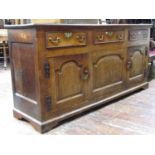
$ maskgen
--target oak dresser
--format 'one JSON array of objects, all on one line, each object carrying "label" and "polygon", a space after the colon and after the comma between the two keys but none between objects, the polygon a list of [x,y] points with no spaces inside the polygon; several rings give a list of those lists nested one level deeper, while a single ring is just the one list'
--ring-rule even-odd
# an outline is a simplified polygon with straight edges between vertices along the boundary
[{"label": "oak dresser", "polygon": [[5,26],[8,30],[9,45],[11,62],[12,81],[13,85],[14,107],[13,111],[16,118],[20,119],[24,119],[30,122],[36,130],[42,133],[48,131],[57,125],[61,121],[72,116],[97,106],[102,105],[110,101],[139,89],[148,87],[147,77],[148,73],[148,55],[150,35],[150,29],[151,25],[68,25],[29,24],[31,25],[23,25]]}]

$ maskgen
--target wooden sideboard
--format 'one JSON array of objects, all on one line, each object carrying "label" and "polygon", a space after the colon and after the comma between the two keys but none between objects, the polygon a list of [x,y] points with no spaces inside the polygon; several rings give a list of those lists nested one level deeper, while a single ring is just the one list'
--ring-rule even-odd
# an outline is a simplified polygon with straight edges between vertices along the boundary
[{"label": "wooden sideboard", "polygon": [[14,101],[14,116],[19,119],[25,119],[33,125],[35,129],[42,133],[48,131],[57,125],[61,121],[72,116],[97,106],[102,105],[110,101],[139,89],[148,87],[147,77],[148,73],[148,54],[150,35],[150,29],[151,25],[58,25],[32,24],[30,25],[6,26],[8,30],[12,77]]}]

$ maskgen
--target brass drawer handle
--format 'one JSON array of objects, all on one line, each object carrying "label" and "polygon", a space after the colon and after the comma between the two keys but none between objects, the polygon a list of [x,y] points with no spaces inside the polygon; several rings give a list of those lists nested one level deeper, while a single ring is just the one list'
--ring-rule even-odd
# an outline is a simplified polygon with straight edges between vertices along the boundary
[{"label": "brass drawer handle", "polygon": [[118,34],[117,36],[119,40],[123,40],[123,34]]},{"label": "brass drawer handle", "polygon": [[54,44],[56,45],[60,43],[61,39],[58,37],[52,38],[54,37],[49,37],[49,41]]},{"label": "brass drawer handle", "polygon": [[97,35],[97,37],[96,37],[98,41],[103,41],[104,39],[104,35]]},{"label": "brass drawer handle", "polygon": [[82,74],[82,79],[84,80],[88,80],[89,76],[89,72],[87,68],[84,68]]},{"label": "brass drawer handle", "polygon": [[77,34],[76,39],[81,43],[85,42],[86,38],[84,35],[78,35]]}]

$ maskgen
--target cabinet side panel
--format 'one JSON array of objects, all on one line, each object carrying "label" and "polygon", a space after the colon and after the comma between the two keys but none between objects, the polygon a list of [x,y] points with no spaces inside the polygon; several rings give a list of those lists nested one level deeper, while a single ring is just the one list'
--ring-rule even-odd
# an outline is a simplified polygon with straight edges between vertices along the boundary
[{"label": "cabinet side panel", "polygon": [[35,65],[35,52],[34,47],[35,47],[33,43],[15,43],[13,42],[9,45],[11,45],[11,56],[12,72],[13,86],[14,104],[14,108],[17,110],[39,120],[40,120],[38,105],[36,83]]},{"label": "cabinet side panel", "polygon": [[33,44],[16,43],[12,43],[12,59],[14,71],[15,81],[15,93],[17,93],[20,95],[33,100],[36,100],[36,96],[35,79],[35,70],[34,57]]}]

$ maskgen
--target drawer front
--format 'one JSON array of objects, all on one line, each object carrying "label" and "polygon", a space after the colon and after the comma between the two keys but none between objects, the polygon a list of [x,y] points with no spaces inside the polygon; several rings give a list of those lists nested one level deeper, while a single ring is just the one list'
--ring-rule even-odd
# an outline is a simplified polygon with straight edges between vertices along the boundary
[{"label": "drawer front", "polygon": [[64,47],[79,46],[85,46],[87,41],[87,34],[84,32],[47,32],[46,35],[46,48],[51,48]]},{"label": "drawer front", "polygon": [[109,42],[120,42],[124,41],[125,37],[125,35],[124,31],[97,31],[99,32],[95,32],[94,35],[94,44],[111,43]]},{"label": "drawer front", "polygon": [[147,40],[149,35],[149,33],[147,29],[142,29],[144,30],[129,30],[129,36],[128,40],[131,41],[136,41],[143,40]]}]

